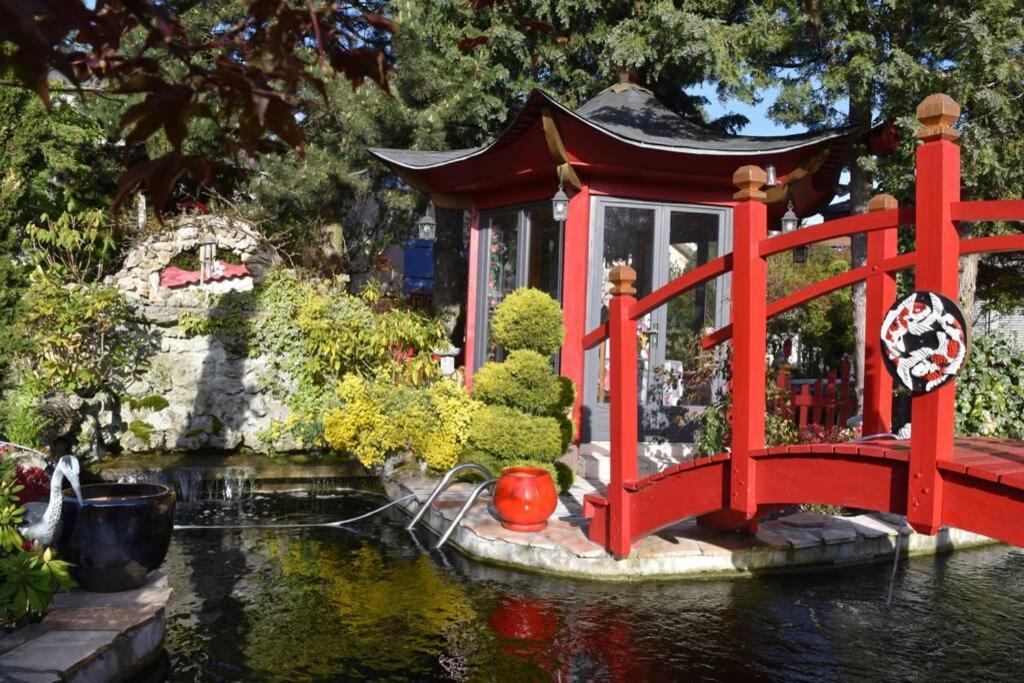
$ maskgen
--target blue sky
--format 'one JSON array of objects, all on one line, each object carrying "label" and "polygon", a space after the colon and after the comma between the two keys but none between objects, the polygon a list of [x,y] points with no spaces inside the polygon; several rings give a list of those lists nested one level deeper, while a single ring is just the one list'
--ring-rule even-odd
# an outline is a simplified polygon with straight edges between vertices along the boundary
[{"label": "blue sky", "polygon": [[[767,109],[775,100],[779,91],[774,88],[761,92],[761,102],[754,106],[732,99],[728,100],[724,103],[719,102],[716,89],[713,85],[705,83],[699,87],[689,89],[690,94],[702,95],[708,99],[707,111],[709,118],[716,118],[729,113],[746,115],[750,122],[738,132],[745,135],[785,135],[806,132],[806,128],[802,126],[785,127],[770,120],[767,115]],[[803,221],[805,225],[821,222],[820,214]],[[849,180],[849,172],[844,171],[839,181],[846,184]],[[843,201],[847,195],[836,196],[833,202]]]},{"label": "blue sky", "polygon": [[806,128],[802,126],[785,127],[769,120],[766,113],[769,106],[773,103],[777,96],[779,90],[773,88],[763,91],[761,104],[752,106],[737,100],[728,100],[723,104],[719,102],[716,89],[713,85],[706,83],[699,87],[689,89],[690,94],[703,96],[708,99],[709,103],[706,108],[710,118],[717,118],[723,115],[732,113],[746,116],[751,121],[739,132],[746,135],[784,135],[805,132]]}]

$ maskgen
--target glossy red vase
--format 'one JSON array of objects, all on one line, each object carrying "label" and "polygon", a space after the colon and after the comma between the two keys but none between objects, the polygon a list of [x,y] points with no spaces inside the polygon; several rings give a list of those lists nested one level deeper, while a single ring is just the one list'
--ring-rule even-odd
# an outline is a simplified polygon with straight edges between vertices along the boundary
[{"label": "glossy red vase", "polygon": [[504,469],[496,484],[493,501],[503,527],[516,531],[541,531],[547,526],[547,521],[557,506],[557,492],[553,481],[549,473],[543,469],[527,467],[512,467]]}]

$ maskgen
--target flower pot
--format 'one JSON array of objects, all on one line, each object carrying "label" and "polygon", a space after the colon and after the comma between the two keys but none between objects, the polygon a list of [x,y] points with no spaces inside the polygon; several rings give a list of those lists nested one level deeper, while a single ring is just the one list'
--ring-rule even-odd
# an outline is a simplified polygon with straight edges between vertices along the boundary
[{"label": "flower pot", "polygon": [[531,532],[543,530],[547,525],[547,520],[554,511],[557,504],[557,494],[554,483],[549,473],[543,469],[528,467],[514,467],[503,470],[496,484],[493,501],[503,527],[511,530]]},{"label": "flower pot", "polygon": [[63,528],[58,548],[63,558],[73,564],[71,575],[82,589],[95,592],[116,592],[134,589],[143,585],[149,572],[159,567],[166,555],[172,535],[175,495],[169,487],[153,484],[123,484],[110,483],[81,486],[83,505],[66,492],[63,503]]}]

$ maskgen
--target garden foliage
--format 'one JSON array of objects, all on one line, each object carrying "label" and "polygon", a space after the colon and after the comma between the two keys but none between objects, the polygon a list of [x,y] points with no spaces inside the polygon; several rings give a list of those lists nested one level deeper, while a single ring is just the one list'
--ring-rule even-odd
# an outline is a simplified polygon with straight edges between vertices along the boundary
[{"label": "garden foliage", "polygon": [[958,434],[1019,439],[1024,439],[1024,357],[1020,343],[1008,335],[1000,333],[992,333],[974,338],[968,359],[956,383],[956,430]]},{"label": "garden foliage", "polygon": [[491,361],[482,366],[474,378],[473,398],[485,404],[476,414],[470,429],[469,443],[484,460],[502,465],[527,464],[549,466],[564,453],[573,436],[573,424],[569,417],[575,396],[571,381],[555,375],[549,358],[564,337],[563,313],[557,303],[546,293],[530,289],[520,289],[509,295],[496,309],[493,319],[501,321],[501,332],[495,327],[494,340],[509,353],[504,362]]},{"label": "garden foliage", "polygon": [[494,311],[491,333],[493,341],[499,346],[509,350],[530,350],[545,356],[551,356],[561,347],[565,333],[560,305],[551,296],[537,289],[523,287],[510,293]]},{"label": "garden foliage", "polygon": [[74,585],[68,573],[68,563],[57,559],[52,550],[29,545],[20,535],[18,528],[24,521],[24,509],[20,506],[19,496],[25,487],[12,481],[5,481],[0,486],[0,588],[0,621],[5,626],[10,626],[30,613],[41,615],[59,588],[68,588]]}]

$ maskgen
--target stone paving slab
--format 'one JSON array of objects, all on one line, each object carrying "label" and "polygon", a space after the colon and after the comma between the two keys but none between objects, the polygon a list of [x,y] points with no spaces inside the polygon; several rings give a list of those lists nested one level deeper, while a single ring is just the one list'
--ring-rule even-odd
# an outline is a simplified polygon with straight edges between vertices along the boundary
[{"label": "stone paving slab", "polygon": [[97,682],[130,680],[131,675],[148,665],[162,651],[166,627],[164,609],[171,592],[165,574],[152,572],[145,586],[135,590],[118,593],[92,593],[76,590],[55,595],[43,621],[0,638],[0,681],[35,683],[45,681],[66,681]]},{"label": "stone paving slab", "polygon": [[[545,531],[525,533],[510,531],[501,526],[486,494],[471,508],[449,540],[449,546],[473,558],[530,571],[604,580],[744,575],[761,571],[813,566],[842,566],[891,558],[900,536],[909,555],[940,552],[959,548],[993,543],[992,539],[954,529],[944,529],[935,538],[914,533],[898,515],[864,514],[846,517],[802,512],[763,522],[756,536],[716,532],[697,526],[695,519],[683,520],[635,542],[630,558],[618,562],[585,535],[589,521],[582,517],[582,496],[603,490],[603,484],[578,477],[570,492],[561,496]],[[473,485],[459,484],[448,490],[422,519],[419,529],[441,535],[467,498]],[[433,481],[401,474],[384,481],[385,489],[392,501],[413,492],[417,498],[398,504],[409,515],[415,514],[433,489]]]}]

